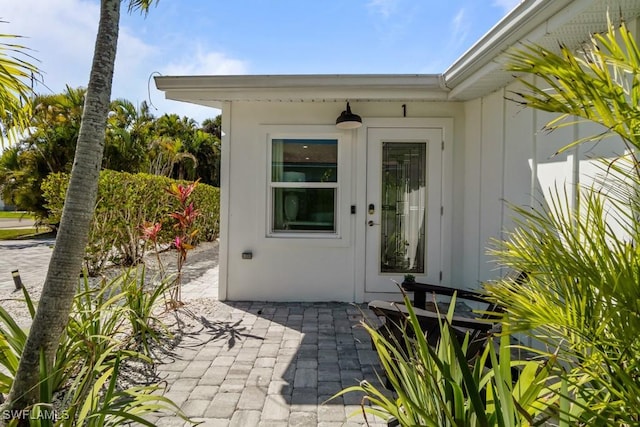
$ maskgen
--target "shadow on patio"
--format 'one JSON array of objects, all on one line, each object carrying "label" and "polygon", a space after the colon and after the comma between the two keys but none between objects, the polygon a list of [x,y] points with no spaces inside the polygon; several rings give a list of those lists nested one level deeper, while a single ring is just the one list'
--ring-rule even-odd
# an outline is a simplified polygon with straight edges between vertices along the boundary
[{"label": "shadow on patio", "polygon": [[[218,425],[230,421],[232,425],[315,425],[324,422],[328,425],[365,424],[364,416],[346,417],[359,409],[363,394],[353,393],[323,403],[335,393],[364,379],[379,385],[376,373],[380,368],[377,354],[372,350],[369,336],[359,324],[364,315],[372,322],[378,321],[366,307],[343,303],[299,303],[235,302],[225,303],[215,301],[208,313],[190,313],[188,305],[180,317],[186,334],[176,338],[177,346],[163,358],[167,362],[159,367],[159,373],[168,383],[167,396],[174,400],[191,418],[204,421],[206,425]],[[157,425],[182,425],[180,419],[163,417],[157,420]],[[385,423],[368,416],[371,425]]]}]

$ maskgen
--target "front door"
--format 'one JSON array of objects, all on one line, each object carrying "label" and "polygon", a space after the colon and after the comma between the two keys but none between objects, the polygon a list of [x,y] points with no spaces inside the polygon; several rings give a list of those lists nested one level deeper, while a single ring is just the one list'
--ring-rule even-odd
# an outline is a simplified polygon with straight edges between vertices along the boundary
[{"label": "front door", "polygon": [[405,274],[415,275],[417,281],[437,284],[441,280],[441,235],[442,151],[443,131],[439,128],[394,128],[375,127],[367,129],[367,164],[366,265],[365,292],[394,292],[398,290],[393,281],[402,282]]}]

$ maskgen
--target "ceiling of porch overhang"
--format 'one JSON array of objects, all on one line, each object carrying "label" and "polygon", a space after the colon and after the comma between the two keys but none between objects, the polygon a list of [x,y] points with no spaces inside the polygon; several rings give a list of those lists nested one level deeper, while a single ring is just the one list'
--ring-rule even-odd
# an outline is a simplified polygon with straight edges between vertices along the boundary
[{"label": "ceiling of porch overhang", "polygon": [[164,76],[155,78],[157,88],[166,92],[166,98],[219,108],[227,101],[309,102],[360,101],[461,101],[473,99],[489,94],[504,86],[514,79],[511,73],[504,71],[505,53],[520,42],[536,43],[548,49],[557,51],[559,41],[576,50],[587,40],[592,33],[606,30],[605,16],[608,12],[615,23],[621,19],[637,25],[633,29],[636,35],[640,35],[640,0],[523,0],[513,11],[497,24],[442,74],[387,75],[272,75],[202,76]]}]

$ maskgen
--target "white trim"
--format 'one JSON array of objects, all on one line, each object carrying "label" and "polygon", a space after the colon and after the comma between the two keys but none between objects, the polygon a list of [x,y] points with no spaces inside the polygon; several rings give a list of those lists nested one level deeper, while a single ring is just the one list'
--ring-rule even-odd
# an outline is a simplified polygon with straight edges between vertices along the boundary
[{"label": "white trim", "polygon": [[224,103],[222,110],[222,126],[220,170],[220,206],[219,221],[220,221],[219,254],[218,300],[223,301],[227,300],[228,290],[229,250],[230,229],[229,228],[230,202],[231,148],[230,144],[232,131],[231,125],[232,121],[232,107],[231,103]]},{"label": "white trim", "polygon": [[[260,125],[260,135],[264,136],[263,157],[265,172],[265,181],[262,185],[264,191],[260,205],[264,206],[264,212],[258,213],[262,219],[260,225],[261,234],[260,239],[267,245],[273,247],[285,247],[297,244],[307,247],[348,247],[351,243],[349,222],[346,218],[350,197],[347,186],[351,186],[351,172],[348,166],[351,161],[350,147],[351,143],[350,131],[340,131],[333,125],[284,125]],[[271,201],[271,143],[272,139],[332,139],[337,140],[338,150],[337,183],[305,183],[314,188],[336,188],[335,225],[335,232],[299,232],[291,233],[271,231],[272,216]],[[290,185],[286,183],[278,183],[278,187]],[[290,184],[297,187],[296,183]]]},{"label": "white trim", "polygon": [[445,101],[449,90],[445,88],[442,76],[436,74],[386,75],[370,74],[372,75],[359,74],[355,75],[251,75],[229,76],[154,76],[157,89],[164,91],[166,98],[219,108],[222,101],[334,101],[390,100],[407,102],[411,100],[424,101]]},{"label": "white trim", "polygon": [[442,238],[441,250],[443,255],[441,258],[442,275],[441,284],[448,285],[452,285],[453,251],[453,218],[454,212],[453,208],[454,192],[454,164],[453,159],[455,135],[454,134],[454,122],[453,118],[436,119],[441,122],[443,131],[443,138],[444,146],[442,154],[442,207],[444,211],[442,221],[441,240]]},{"label": "white trim", "polygon": [[[355,156],[359,159],[366,159],[367,149],[367,129],[371,127],[400,128],[441,128],[444,141],[444,150],[442,154],[442,205],[444,212],[442,219],[441,244],[441,267],[443,274],[442,284],[450,284],[451,279],[453,236],[452,232],[453,208],[453,153],[454,135],[453,118],[364,118],[362,127],[357,130],[356,151]],[[355,220],[355,240],[354,244],[355,256],[355,289],[354,298],[356,302],[362,302],[381,295],[379,293],[373,294],[365,292],[366,265],[365,261],[366,247],[366,210],[367,166],[364,160],[355,167],[357,195],[356,193],[356,204],[358,208]]]}]

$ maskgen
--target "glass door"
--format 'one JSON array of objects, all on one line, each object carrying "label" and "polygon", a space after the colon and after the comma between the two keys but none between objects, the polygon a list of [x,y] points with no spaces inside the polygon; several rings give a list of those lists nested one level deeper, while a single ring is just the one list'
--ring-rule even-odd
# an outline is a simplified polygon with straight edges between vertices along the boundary
[{"label": "glass door", "polygon": [[441,213],[441,149],[442,129],[418,128],[369,128],[367,138],[368,157],[367,166],[367,204],[366,282],[365,291],[370,292],[396,292],[397,288],[393,281],[402,282],[405,274],[413,274],[417,280],[438,283],[440,279]]}]

